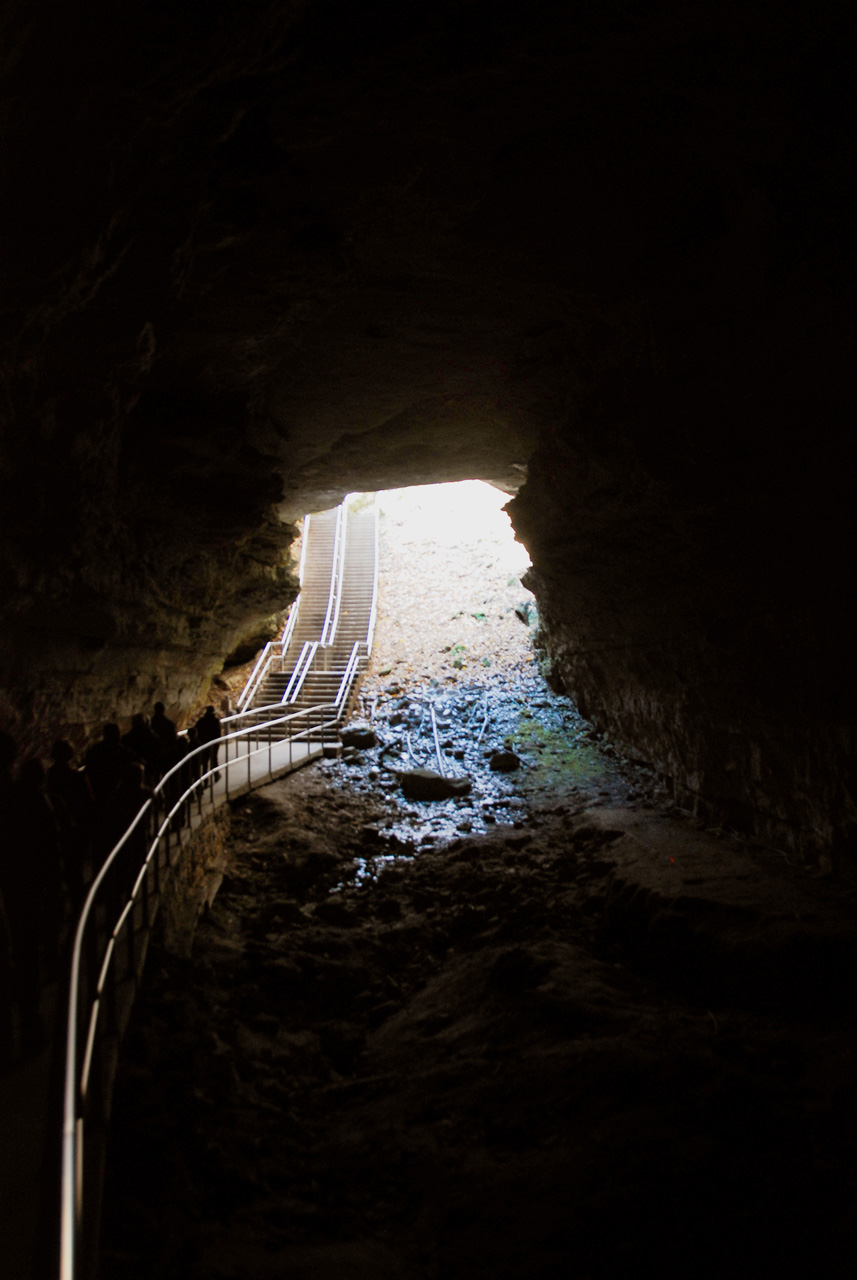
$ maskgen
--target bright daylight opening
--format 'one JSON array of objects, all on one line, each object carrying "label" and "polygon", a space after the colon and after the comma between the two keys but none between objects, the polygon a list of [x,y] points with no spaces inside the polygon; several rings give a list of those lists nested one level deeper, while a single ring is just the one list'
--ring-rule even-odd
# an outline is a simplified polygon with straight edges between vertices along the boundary
[{"label": "bright daylight opening", "polygon": [[525,548],[515,540],[511,521],[503,509],[510,496],[483,481],[475,480],[379,492],[379,579],[378,618],[370,672],[381,677],[393,675],[410,683],[452,683],[459,679],[507,671],[533,661],[530,624],[534,615],[534,597],[519,580],[531,563]]}]

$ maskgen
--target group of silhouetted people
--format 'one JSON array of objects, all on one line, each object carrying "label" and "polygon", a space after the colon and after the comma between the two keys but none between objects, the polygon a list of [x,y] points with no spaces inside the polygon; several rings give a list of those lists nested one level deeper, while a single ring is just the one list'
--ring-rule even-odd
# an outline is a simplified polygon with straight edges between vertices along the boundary
[{"label": "group of silhouetted people", "polygon": [[[48,769],[38,757],[24,760],[15,771],[17,752],[13,738],[0,730],[0,1064],[38,1051],[45,1041],[39,1006],[42,986],[59,974],[61,946],[68,924],[75,921],[90,884],[113,849],[133,823],[163,778],[164,814],[173,809],[193,782],[216,767],[221,725],[212,705],[182,734],[161,703],[156,702],[152,716],[134,714],[130,730],[123,735],[116,723],[105,724],[101,738],[86,749],[82,767],[76,767],[74,747],[65,739],[54,742]],[[141,820],[127,840],[122,855],[129,876],[136,875],[150,835],[150,824]],[[186,816],[180,808],[173,817],[173,827],[184,824]]]}]

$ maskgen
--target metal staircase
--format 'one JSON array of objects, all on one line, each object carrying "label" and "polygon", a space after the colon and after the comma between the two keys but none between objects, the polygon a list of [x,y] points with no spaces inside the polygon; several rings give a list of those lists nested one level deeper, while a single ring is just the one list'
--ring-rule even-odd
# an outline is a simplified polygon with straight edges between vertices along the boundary
[{"label": "metal staircase", "polygon": [[240,709],[254,712],[260,736],[264,736],[266,722],[289,712],[323,704],[339,707],[344,714],[355,679],[368,662],[374,628],[377,581],[377,506],[354,512],[345,503],[337,508],[305,517],[300,594],[291,611],[282,640],[266,648],[239,701]]}]

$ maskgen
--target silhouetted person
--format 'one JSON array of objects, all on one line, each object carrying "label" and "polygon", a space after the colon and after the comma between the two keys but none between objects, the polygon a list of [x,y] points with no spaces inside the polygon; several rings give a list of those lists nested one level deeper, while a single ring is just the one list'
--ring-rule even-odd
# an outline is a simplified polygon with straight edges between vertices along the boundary
[{"label": "silhouetted person", "polygon": [[144,765],[146,781],[153,786],[159,779],[162,773],[165,759],[160,740],[150,727],[147,717],[141,713],[135,713],[132,718],[132,728],[122,739],[122,745],[140,762]]},{"label": "silhouetted person", "polygon": [[[187,742],[178,734],[175,722],[166,716],[164,703],[160,701],[155,703],[151,724],[152,731],[158,739],[162,754],[162,778],[181,762],[187,753]],[[171,778],[166,788],[165,801],[167,808],[172,808],[185,788],[182,771]]]},{"label": "silhouetted person", "polygon": [[113,722],[104,725],[102,739],[91,746],[85,755],[85,764],[86,772],[96,803],[100,805],[113,791],[117,785],[124,766],[136,758],[122,746],[119,726]]},{"label": "silhouetted person", "polygon": [[51,754],[54,762],[47,771],[46,780],[49,795],[55,804],[61,832],[67,886],[72,906],[77,910],[82,905],[95,818],[95,803],[90,783],[85,773],[73,766],[74,750],[69,742],[61,740],[53,744]]},{"label": "silhouetted person", "polygon": [[[195,775],[189,765],[183,763],[190,749],[187,738],[181,733],[176,734],[167,769],[172,769],[179,765],[164,787],[164,799],[168,810],[173,807],[191,784]],[[184,826],[185,805],[173,818],[173,832]]]},{"label": "silhouetted person", "polygon": [[45,1044],[40,1009],[42,947],[49,969],[55,966],[59,939],[60,871],[59,835],[55,817],[44,787],[44,771],[40,761],[28,761],[21,767],[18,784],[13,783],[6,747],[1,753],[6,757],[2,782],[2,843],[0,847],[0,881],[11,948],[11,984],[13,1001],[18,1010],[21,1051],[26,1055],[37,1051]]},{"label": "silhouetted person", "polygon": [[14,1051],[14,1034],[13,1011],[14,1007],[13,976],[12,937],[2,894],[0,891],[0,1068],[9,1061]]},{"label": "silhouetted person", "polygon": [[[207,753],[201,753],[201,757],[204,763],[201,772],[205,772],[216,767],[219,747],[218,741],[222,732],[220,721],[215,713],[213,705],[208,705],[204,714],[196,723],[195,728],[198,741],[200,745],[211,744]],[[219,771],[213,775],[213,782],[219,778]]]},{"label": "silhouetted person", "polygon": [[40,942],[47,975],[52,978],[56,976],[59,958],[59,946],[63,920],[62,886],[63,882],[62,847],[60,825],[56,809],[47,791],[45,769],[40,759],[30,758],[21,765],[18,782],[20,834],[24,842],[21,851],[23,861],[28,863],[37,879],[41,901],[41,921]]},{"label": "silhouetted person", "polygon": [[[101,831],[104,859],[108,856],[126,833],[144,805],[152,796],[151,789],[145,785],[144,768],[142,762],[132,761],[124,766],[118,785],[107,800],[102,816]],[[128,891],[141,866],[148,850],[150,824],[143,818],[119,854],[117,870],[113,874],[118,877],[120,891],[124,893]]]},{"label": "silhouetted person", "polygon": [[174,753],[178,737],[176,723],[166,715],[164,703],[158,700],[155,704],[151,722],[151,729],[158,739],[167,758]]}]

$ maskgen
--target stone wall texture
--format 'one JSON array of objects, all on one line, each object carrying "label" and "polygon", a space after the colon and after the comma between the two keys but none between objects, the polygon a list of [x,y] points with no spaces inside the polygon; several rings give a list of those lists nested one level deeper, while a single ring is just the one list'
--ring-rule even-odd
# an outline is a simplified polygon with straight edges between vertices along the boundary
[{"label": "stone wall texture", "polygon": [[227,655],[283,610],[297,589],[290,547],[296,518],[353,490],[481,476],[518,489],[512,516],[532,555],[545,644],[562,679],[596,722],[655,763],[693,803],[796,847],[849,849],[854,832],[853,517],[853,133],[849,126],[854,15],[846,5],[631,3],[352,3],[340,0],[162,5],[12,1],[2,21],[3,307],[0,317],[0,490],[2,605],[0,672],[2,719],[27,754],[64,732],[83,742],[105,718],[125,718],[161,695],[176,715],[194,704]]}]

